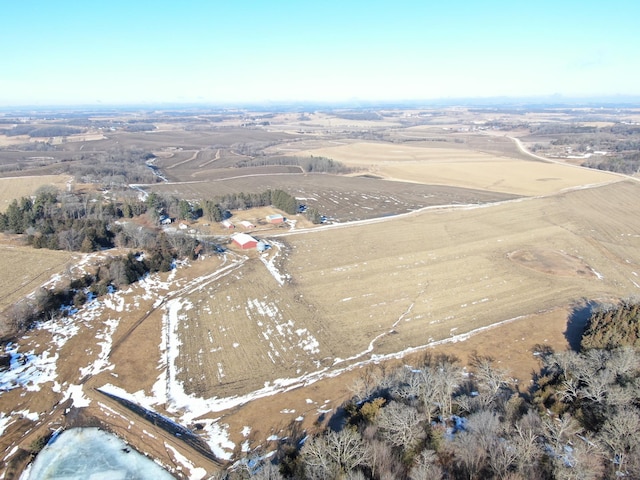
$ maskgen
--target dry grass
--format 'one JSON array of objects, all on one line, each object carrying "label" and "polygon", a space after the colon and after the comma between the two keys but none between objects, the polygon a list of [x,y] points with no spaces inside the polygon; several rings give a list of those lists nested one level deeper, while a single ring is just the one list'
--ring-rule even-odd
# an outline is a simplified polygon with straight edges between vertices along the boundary
[{"label": "dry grass", "polygon": [[45,185],[52,185],[63,191],[67,189],[67,184],[71,181],[72,177],[67,175],[41,175],[37,176],[28,176],[20,177],[0,178],[0,211],[5,211],[12,200],[28,196],[34,195],[38,188]]},{"label": "dry grass", "polygon": [[0,245],[0,270],[5,273],[0,278],[0,311],[29,294],[47,281],[52,275],[62,273],[73,257],[69,252],[35,249],[28,247],[5,245]]},{"label": "dry grass", "polygon": [[354,143],[350,144],[305,151],[295,153],[328,157],[354,167],[365,168],[373,174],[389,179],[428,184],[446,185],[522,195],[543,195],[582,185],[606,183],[619,180],[619,177],[609,173],[566,165],[522,160],[469,150],[462,150],[455,148],[427,148],[402,145],[392,145],[380,143]]},{"label": "dry grass", "polygon": [[[330,148],[326,139],[273,146],[274,150],[324,155],[384,177],[422,183],[479,188],[495,192],[541,196],[474,208],[440,208],[353,225],[341,225],[297,233],[279,229],[259,231],[276,246],[262,259],[256,252],[233,251],[201,261],[175,272],[174,291],[154,292],[160,296],[145,295],[141,285],[132,286],[123,300],[123,311],[105,310],[104,317],[84,324],[60,352],[59,383],[78,383],[80,367],[91,363],[98,353],[107,318],[119,318],[109,361],[115,367],[90,377],[83,390],[97,408],[95,388],[111,382],[130,392],[150,391],[166,372],[158,369],[167,354],[160,350],[164,309],[169,301],[180,300],[179,356],[175,359],[177,378],[189,393],[207,398],[246,394],[280,378],[327,370],[332,373],[351,364],[356,369],[308,386],[212,415],[229,424],[233,440],[240,444],[242,427],[250,424],[255,442],[265,444],[265,439],[302,413],[305,427],[311,427],[321,407],[335,408],[349,394],[348,386],[360,372],[356,364],[377,361],[415,347],[418,357],[431,342],[444,340],[506,320],[514,321],[476,335],[462,343],[444,345],[437,348],[465,359],[473,350],[494,355],[524,383],[535,362],[530,350],[538,342],[562,349],[567,345],[564,334],[569,306],[583,299],[609,299],[632,295],[640,290],[640,185],[605,173],[513,158],[504,144],[493,150],[471,140],[463,146],[430,146],[423,142],[387,144],[349,140]],[[283,187],[310,205],[321,205],[348,219],[396,214],[429,205],[507,200],[513,196],[407,183],[323,175],[274,175],[178,185],[158,185],[154,190],[195,198],[211,198],[220,194]],[[207,170],[217,164],[217,152],[245,139],[268,142],[279,137],[269,132],[244,130],[183,132],[169,128],[162,132],[144,132],[115,138],[161,152],[168,143],[187,147],[157,162],[180,178],[210,178]],[[65,265],[64,253],[22,249],[16,254],[7,247],[4,257],[6,271],[26,272],[17,296],[22,296]],[[23,399],[17,389],[3,396],[2,410],[52,411],[60,396],[43,390]],[[51,342],[49,331],[34,331],[31,343],[38,352]],[[166,455],[165,439],[146,436],[143,440],[156,455]],[[266,211],[237,211],[235,219],[256,222]],[[261,260],[272,261],[287,281],[281,285]],[[199,223],[194,227],[216,235],[224,233],[219,226]],[[271,121],[287,127],[296,123],[294,116],[280,115]],[[104,413],[106,420],[129,430],[126,413],[114,420]],[[227,273],[212,281],[198,280],[231,265]],[[465,113],[450,112],[446,121],[463,123]],[[14,276],[5,286],[7,303],[17,282]],[[329,127],[328,119],[313,115],[318,128]],[[136,419],[134,429],[154,428]],[[561,192],[590,183],[602,186]],[[408,133],[430,136],[427,128]],[[200,147],[210,150],[189,160]]]},{"label": "dry grass", "polygon": [[0,146],[20,145],[21,144],[27,143],[30,141],[30,137],[27,135],[18,135],[12,136],[0,135]]},{"label": "dry grass", "polygon": [[[286,242],[279,251],[281,271],[291,277],[288,283],[280,287],[257,257],[251,258],[230,277],[189,297],[194,307],[184,312],[190,322],[184,322],[180,362],[184,379],[194,393],[223,395],[238,394],[260,386],[265,379],[294,376],[331,364],[335,358],[365,360],[372,354],[391,354],[502,321],[568,305],[583,298],[595,299],[630,295],[638,291],[640,247],[640,207],[635,201],[640,185],[630,182],[571,192],[560,196],[516,201],[484,208],[436,210],[375,223],[289,235],[277,239]],[[298,329],[304,329],[318,341],[317,352],[301,351]]]}]

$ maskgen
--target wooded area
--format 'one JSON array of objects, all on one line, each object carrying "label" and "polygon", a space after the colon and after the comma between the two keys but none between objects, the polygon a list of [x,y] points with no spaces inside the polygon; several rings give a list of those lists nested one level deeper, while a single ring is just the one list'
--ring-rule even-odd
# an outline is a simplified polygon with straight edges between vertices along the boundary
[{"label": "wooded area", "polygon": [[[369,479],[588,479],[640,477],[640,446],[636,439],[640,426],[638,391],[640,384],[640,355],[634,345],[638,343],[637,326],[640,303],[626,299],[618,305],[597,309],[591,314],[580,351],[555,352],[542,345],[536,352],[541,364],[529,388],[515,384],[507,371],[489,357],[474,355],[468,367],[462,366],[456,358],[426,353],[421,363],[392,370],[369,368],[352,388],[354,395],[344,406],[343,418],[328,422],[334,426],[317,435],[304,438],[293,429],[291,437],[283,440],[274,463],[258,460],[258,466],[235,468],[220,477],[230,479],[242,478]],[[596,336],[602,345],[593,347]]]}]

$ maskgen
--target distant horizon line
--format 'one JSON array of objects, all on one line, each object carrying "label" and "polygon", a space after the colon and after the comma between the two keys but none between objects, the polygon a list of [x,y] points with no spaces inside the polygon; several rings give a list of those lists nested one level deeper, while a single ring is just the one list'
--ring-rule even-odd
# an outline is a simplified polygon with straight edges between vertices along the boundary
[{"label": "distant horizon line", "polygon": [[390,100],[360,99],[356,98],[345,100],[287,100],[223,101],[155,101],[127,102],[104,102],[100,101],[80,103],[56,103],[0,105],[0,112],[31,110],[112,110],[187,109],[210,108],[231,110],[236,109],[260,110],[271,109],[285,109],[289,111],[297,109],[307,110],[311,107],[332,108],[419,108],[442,107],[538,107],[588,107],[605,106],[610,107],[623,106],[630,107],[635,106],[640,107],[640,95],[623,94],[603,95],[585,95],[567,96],[560,94],[553,95],[503,96],[471,96],[443,97],[428,99],[404,99]]}]

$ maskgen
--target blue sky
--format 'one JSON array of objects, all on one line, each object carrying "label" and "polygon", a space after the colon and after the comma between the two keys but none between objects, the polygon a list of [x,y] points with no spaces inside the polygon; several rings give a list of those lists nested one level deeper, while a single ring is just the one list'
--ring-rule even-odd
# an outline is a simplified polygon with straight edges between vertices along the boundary
[{"label": "blue sky", "polygon": [[216,102],[390,100],[470,97],[560,95],[567,97],[601,95],[640,95],[640,28],[640,3],[634,0],[605,2],[560,0],[550,1],[352,1],[235,1],[137,1],[3,0],[0,13],[0,106],[15,105],[180,102]]}]

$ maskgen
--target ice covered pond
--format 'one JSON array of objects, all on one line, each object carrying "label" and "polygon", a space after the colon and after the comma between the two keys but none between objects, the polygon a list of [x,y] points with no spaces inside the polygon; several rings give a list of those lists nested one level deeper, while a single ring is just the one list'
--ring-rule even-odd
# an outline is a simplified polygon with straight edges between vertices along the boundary
[{"label": "ice covered pond", "polygon": [[174,477],[151,460],[132,449],[117,437],[97,428],[76,428],[62,432],[54,441],[49,443],[38,455],[27,471],[21,476],[21,480],[63,480],[119,480],[174,479]]}]

